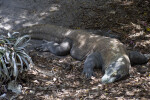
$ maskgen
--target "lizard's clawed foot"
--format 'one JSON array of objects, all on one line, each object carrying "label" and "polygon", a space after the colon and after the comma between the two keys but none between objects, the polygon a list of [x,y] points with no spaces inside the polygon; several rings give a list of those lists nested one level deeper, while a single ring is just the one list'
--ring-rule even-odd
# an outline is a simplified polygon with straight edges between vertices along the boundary
[{"label": "lizard's clawed foot", "polygon": [[85,77],[89,79],[93,76],[95,76],[95,74],[93,70],[89,68],[84,68],[82,73]]},{"label": "lizard's clawed foot", "polygon": [[35,49],[39,51],[48,52],[49,51],[49,47],[51,44],[51,42],[49,42],[42,44],[42,45],[35,48]]}]

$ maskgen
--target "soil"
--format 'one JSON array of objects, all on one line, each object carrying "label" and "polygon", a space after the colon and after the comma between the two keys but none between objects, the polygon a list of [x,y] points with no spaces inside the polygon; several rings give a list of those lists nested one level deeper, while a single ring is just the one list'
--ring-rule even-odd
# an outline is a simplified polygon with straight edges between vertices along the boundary
[{"label": "soil", "polygon": [[[47,23],[71,28],[76,29],[104,29],[111,30],[113,34],[117,35],[121,37],[120,41],[126,45],[128,50],[136,50],[143,53],[150,53],[150,2],[147,0],[122,0],[124,1],[116,0],[94,0],[90,1],[86,0],[73,1],[69,0],[28,0],[24,1],[18,0],[0,0],[0,21],[1,19],[0,28],[0,32],[3,33],[10,31],[16,30],[22,27],[28,26],[30,25]],[[129,76],[122,80],[114,83],[108,84],[101,84],[101,80],[102,74],[100,69],[95,69],[95,76],[90,79],[86,79],[82,74],[83,64],[84,61],[77,61],[68,55],[64,57],[58,57],[48,52],[40,52],[33,50],[29,53],[32,58],[35,64],[30,71],[19,76],[18,82],[22,85],[23,89],[21,94],[15,99],[20,100],[87,100],[116,99],[120,100],[129,99],[139,99],[146,100],[150,98],[150,61],[144,65],[137,65],[133,66],[130,70],[130,76]],[[11,92],[8,90],[8,97],[11,96]]]}]

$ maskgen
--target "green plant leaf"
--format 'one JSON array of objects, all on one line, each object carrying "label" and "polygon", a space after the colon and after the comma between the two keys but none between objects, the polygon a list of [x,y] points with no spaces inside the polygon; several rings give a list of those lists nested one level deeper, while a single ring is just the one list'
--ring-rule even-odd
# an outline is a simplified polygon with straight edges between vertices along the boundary
[{"label": "green plant leaf", "polygon": [[19,53],[24,57],[28,59],[26,60],[32,64],[33,64],[31,57],[29,55],[23,51]]},{"label": "green plant leaf", "polygon": [[11,43],[9,39],[6,38],[3,40],[7,41],[5,43],[9,45],[10,47],[12,43]]},{"label": "green plant leaf", "polygon": [[16,64],[16,60],[14,59],[16,59],[15,54],[13,51],[12,56],[12,62],[14,70],[13,75],[17,80],[18,73],[18,69]]},{"label": "green plant leaf", "polygon": [[6,52],[6,48],[5,47],[1,47],[0,45],[0,53],[2,53],[2,54]]},{"label": "green plant leaf", "polygon": [[22,59],[25,64],[27,68],[25,69],[29,69],[30,67],[28,62],[23,56]]},{"label": "green plant leaf", "polygon": [[21,74],[23,71],[23,62],[21,57],[18,53],[17,56],[19,59],[21,68],[20,69]]},{"label": "green plant leaf", "polygon": [[25,48],[21,47],[16,47],[18,48],[14,48],[16,52],[19,51],[25,50]]},{"label": "green plant leaf", "polygon": [[11,78],[12,75],[13,77],[13,70],[14,72],[13,68],[11,68],[9,73]]},{"label": "green plant leaf", "polygon": [[2,75],[2,67],[0,62],[0,78]]},{"label": "green plant leaf", "polygon": [[2,64],[5,75],[9,78],[10,78],[9,75],[8,70],[5,63],[3,59],[3,57],[0,58]]},{"label": "green plant leaf", "polygon": [[11,38],[16,38],[20,36],[20,33],[18,32],[13,32]]},{"label": "green plant leaf", "polygon": [[14,43],[14,47],[16,47],[22,45],[24,43],[26,43],[30,41],[30,36],[29,35],[25,35],[21,37],[20,37],[17,39],[15,45]]},{"label": "green plant leaf", "polygon": [[10,62],[10,52],[9,51],[5,53],[7,61]]},{"label": "green plant leaf", "polygon": [[9,63],[6,58],[5,54],[4,56],[4,60],[6,64],[10,64]]}]

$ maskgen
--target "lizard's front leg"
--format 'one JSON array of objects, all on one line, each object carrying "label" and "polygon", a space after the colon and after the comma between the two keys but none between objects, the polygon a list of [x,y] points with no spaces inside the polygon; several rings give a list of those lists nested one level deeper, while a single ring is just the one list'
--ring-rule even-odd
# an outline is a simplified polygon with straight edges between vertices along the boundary
[{"label": "lizard's front leg", "polygon": [[94,75],[94,73],[93,69],[96,68],[102,68],[103,64],[103,62],[101,54],[99,52],[95,52],[93,53],[88,55],[84,63],[83,74],[85,74],[86,77],[89,78]]},{"label": "lizard's front leg", "polygon": [[59,44],[53,41],[42,44],[42,46],[38,49],[41,51],[49,51],[54,54],[58,56],[64,56],[69,54],[70,52],[70,50],[72,46],[72,41],[69,39],[64,39],[62,43]]}]

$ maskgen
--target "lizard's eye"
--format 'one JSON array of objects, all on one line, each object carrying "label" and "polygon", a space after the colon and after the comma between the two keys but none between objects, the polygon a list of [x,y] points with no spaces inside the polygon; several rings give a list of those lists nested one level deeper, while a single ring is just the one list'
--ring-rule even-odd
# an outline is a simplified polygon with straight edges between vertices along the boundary
[{"label": "lizard's eye", "polygon": [[110,76],[115,77],[117,74],[117,72],[115,72]]}]

